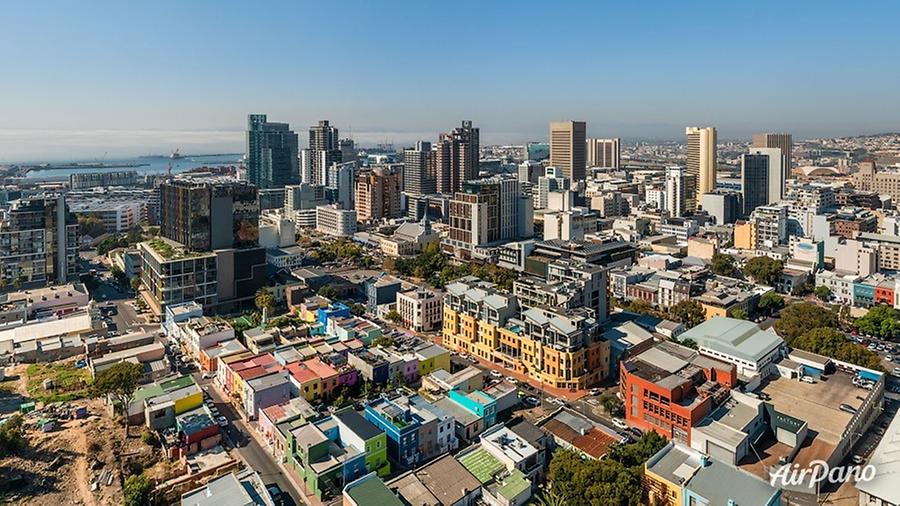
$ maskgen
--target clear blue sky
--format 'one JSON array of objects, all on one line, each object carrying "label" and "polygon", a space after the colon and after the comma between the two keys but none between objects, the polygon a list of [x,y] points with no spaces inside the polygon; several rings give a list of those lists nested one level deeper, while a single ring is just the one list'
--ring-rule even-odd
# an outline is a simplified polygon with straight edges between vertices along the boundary
[{"label": "clear blue sky", "polygon": [[88,2],[84,1],[0,2],[0,161],[157,152],[181,146],[183,152],[210,149],[242,150],[242,130],[248,113],[261,112],[278,121],[288,121],[301,133],[318,119],[327,118],[365,143],[388,139],[402,144],[450,129],[462,119],[471,119],[482,129],[483,142],[519,142],[546,138],[546,122],[555,119],[585,119],[589,135],[680,139],[687,124],[718,126],[721,139],[742,138],[757,130],[785,130],[799,137],[900,131],[900,2],[732,2],[366,1],[220,1]]}]

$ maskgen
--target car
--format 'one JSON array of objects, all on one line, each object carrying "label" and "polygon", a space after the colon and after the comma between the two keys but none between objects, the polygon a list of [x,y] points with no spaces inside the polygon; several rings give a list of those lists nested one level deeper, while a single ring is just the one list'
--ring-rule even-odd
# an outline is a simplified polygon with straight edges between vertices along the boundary
[{"label": "car", "polygon": [[810,376],[800,376],[800,381],[811,384],[815,384],[816,382],[815,378],[814,378]]},{"label": "car", "polygon": [[600,395],[601,389],[597,388],[593,388],[588,391],[589,395],[594,396]]},{"label": "car", "polygon": [[628,427],[624,420],[617,418],[613,417],[611,421],[613,425],[617,428],[621,430],[624,430],[628,428]]},{"label": "car", "polygon": [[624,430],[629,433],[637,439],[639,439],[643,436],[643,432],[639,429],[635,427],[628,427],[628,428]]},{"label": "car", "polygon": [[526,406],[534,407],[539,406],[540,402],[538,398],[534,396],[528,396],[522,399],[523,404],[528,405]]},{"label": "car", "polygon": [[216,377],[216,373],[212,372],[207,372],[202,375],[202,379],[213,379]]},{"label": "car", "polygon": [[894,361],[894,357],[891,355],[887,355],[885,358],[885,360],[889,362],[893,362]]},{"label": "car", "polygon": [[875,343],[871,343],[868,345],[868,349],[871,351],[873,351],[877,350],[877,346]]},{"label": "car", "polygon": [[891,374],[896,377],[900,377],[900,367],[895,367],[892,371],[892,373]]},{"label": "car", "polygon": [[515,385],[516,384],[518,384],[518,382],[515,378],[508,376],[504,378],[505,380],[506,381],[511,383]]},{"label": "car", "polygon": [[859,465],[863,464],[864,460],[860,455],[853,455],[851,459],[853,463],[853,464]]},{"label": "car", "polygon": [[855,414],[857,413],[857,409],[850,405],[845,403],[841,403],[843,404],[840,404],[839,409],[848,413]]},{"label": "car", "polygon": [[490,374],[490,376],[497,379],[502,378],[503,374],[498,371],[494,370],[491,370],[489,374]]},{"label": "car", "polygon": [[228,420],[223,416],[219,416],[215,418],[217,423],[220,427],[227,427],[228,425]]}]

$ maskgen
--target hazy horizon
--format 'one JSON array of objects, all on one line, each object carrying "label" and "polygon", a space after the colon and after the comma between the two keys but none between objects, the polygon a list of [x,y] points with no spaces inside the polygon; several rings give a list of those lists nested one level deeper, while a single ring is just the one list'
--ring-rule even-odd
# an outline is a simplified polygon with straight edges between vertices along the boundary
[{"label": "hazy horizon", "polygon": [[742,4],[696,2],[648,6],[574,1],[556,5],[539,2],[480,2],[459,0],[451,6],[404,1],[385,3],[346,1],[337,9],[329,4],[272,1],[262,4],[229,2],[85,3],[11,3],[1,5],[0,59],[8,72],[0,83],[0,162],[137,156],[150,153],[243,151],[243,130],[248,113],[267,113],[271,121],[289,122],[305,145],[307,127],[324,118],[364,145],[393,141],[397,145],[432,139],[468,118],[481,129],[483,145],[546,140],[548,121],[568,118],[588,121],[588,136],[662,140],[682,139],[685,125],[716,126],[720,139],[748,139],[756,131],[785,131],[801,138],[862,135],[900,130],[900,70],[893,63],[899,48],[894,21],[900,17],[900,4],[886,2],[855,8],[843,2],[755,2],[752,13]]}]

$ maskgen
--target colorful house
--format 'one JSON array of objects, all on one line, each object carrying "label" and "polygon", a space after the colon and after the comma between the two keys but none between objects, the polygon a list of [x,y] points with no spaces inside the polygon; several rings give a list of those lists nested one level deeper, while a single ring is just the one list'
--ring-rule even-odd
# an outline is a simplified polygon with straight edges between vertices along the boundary
[{"label": "colorful house", "polygon": [[332,319],[349,318],[351,314],[349,306],[341,302],[334,302],[325,307],[320,307],[317,311],[317,321],[321,324],[327,326]]},{"label": "colorful house", "polygon": [[496,400],[486,393],[480,390],[476,390],[468,393],[454,388],[448,392],[448,398],[477,416],[481,417],[484,421],[483,425],[486,429],[496,424]]},{"label": "colorful house", "polygon": [[387,476],[390,472],[387,450],[387,438],[386,433],[378,428],[358,413],[350,408],[346,408],[334,414],[334,418],[339,428],[342,439],[358,448],[364,448],[366,455],[365,460],[367,472],[375,471],[380,476]]},{"label": "colorful house", "polygon": [[442,369],[451,373],[450,356],[450,351],[436,344],[427,344],[415,350],[415,354],[418,361],[419,376],[423,377],[438,369]]},{"label": "colorful house", "polygon": [[133,401],[129,407],[128,414],[129,423],[144,423],[151,429],[162,429],[175,426],[176,416],[201,406],[203,402],[202,391],[191,376],[185,375],[143,387],[135,393]]},{"label": "colorful house", "polygon": [[396,400],[381,398],[370,402],[364,408],[365,418],[387,434],[388,442],[388,454],[394,462],[404,467],[414,467],[420,459],[419,448],[419,428],[422,420],[409,408],[407,399],[403,398]]}]

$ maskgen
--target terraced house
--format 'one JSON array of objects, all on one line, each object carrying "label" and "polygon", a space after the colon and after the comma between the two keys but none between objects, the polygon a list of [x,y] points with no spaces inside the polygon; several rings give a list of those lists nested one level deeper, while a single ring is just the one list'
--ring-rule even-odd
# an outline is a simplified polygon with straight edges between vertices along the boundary
[{"label": "terraced house", "polygon": [[444,344],[455,350],[472,354],[482,359],[520,373],[551,387],[573,390],[585,389],[608,376],[610,348],[608,342],[601,337],[595,311],[586,307],[568,308],[552,308],[538,305],[520,307],[516,297],[498,290],[491,284],[472,277],[465,277],[447,286],[444,302],[444,317],[443,334]]}]

